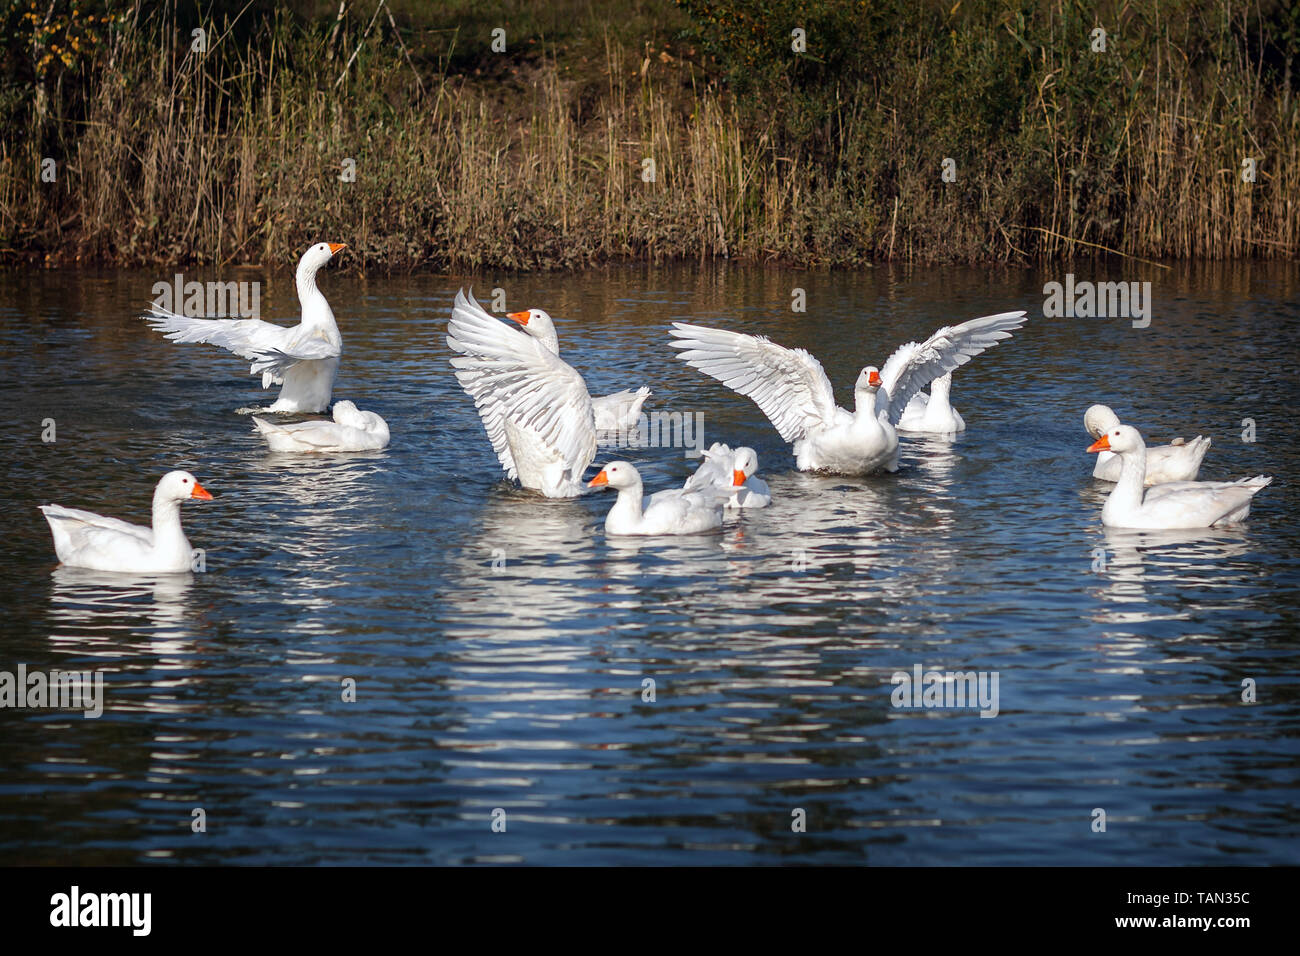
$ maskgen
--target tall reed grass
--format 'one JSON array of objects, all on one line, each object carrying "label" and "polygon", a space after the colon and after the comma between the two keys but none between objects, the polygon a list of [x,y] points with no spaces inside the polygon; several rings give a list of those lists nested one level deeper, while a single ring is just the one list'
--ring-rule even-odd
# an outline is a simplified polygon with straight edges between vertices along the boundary
[{"label": "tall reed grass", "polygon": [[[607,36],[584,68],[552,49],[511,60],[508,74],[481,78],[414,58],[382,16],[306,25],[277,14],[242,35],[221,23],[201,56],[166,11],[116,26],[96,54],[80,99],[40,85],[0,100],[6,132],[0,144],[0,257],[122,264],[277,262],[321,238],[348,242],[360,267],[377,269],[576,268],[608,260],[736,257],[809,266],[847,266],[875,260],[944,261],[1025,260],[1114,253],[1137,257],[1294,257],[1300,249],[1300,102],[1288,64],[1266,63],[1264,38],[1251,48],[1259,3],[1116,5],[1107,55],[1089,51],[1095,17],[1063,0],[1009,7],[985,2],[960,15],[930,6],[878,34],[877,70],[821,81],[817,110],[796,79],[748,92],[701,58],[681,55],[687,43],[634,46]],[[41,182],[40,164],[49,155],[57,161],[57,182]],[[944,158],[955,161],[956,182],[942,180]],[[1242,181],[1246,158],[1256,160],[1255,182]],[[344,181],[346,159],[355,164],[355,181]]]}]

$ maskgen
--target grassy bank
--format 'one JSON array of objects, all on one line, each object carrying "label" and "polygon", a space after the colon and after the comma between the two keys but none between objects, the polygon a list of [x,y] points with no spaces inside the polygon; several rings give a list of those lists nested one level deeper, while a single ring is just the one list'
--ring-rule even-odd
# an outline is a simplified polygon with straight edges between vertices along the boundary
[{"label": "grassy bank", "polygon": [[[1300,252],[1300,2],[1084,4],[1053,0],[945,4],[893,2],[566,2],[555,5],[454,3],[438,14],[368,1],[281,13],[268,9],[143,12],[132,4],[99,3],[47,19],[47,5],[12,1],[3,21],[8,58],[0,98],[0,255],[8,259],[148,264],[282,262],[321,237],[350,243],[352,264],[376,269],[569,268],[610,260],[732,257],[834,267],[876,260],[971,261],[1064,258],[1112,251],[1136,257],[1287,257]],[[808,49],[792,52],[791,24],[804,24]],[[192,50],[195,25],[207,29],[207,51]],[[506,52],[490,49],[497,25],[505,30]],[[1094,52],[1097,26],[1106,28],[1106,53]],[[1254,182],[1243,181],[1243,159],[1254,159]],[[47,159],[54,159],[55,181],[40,177]]]}]

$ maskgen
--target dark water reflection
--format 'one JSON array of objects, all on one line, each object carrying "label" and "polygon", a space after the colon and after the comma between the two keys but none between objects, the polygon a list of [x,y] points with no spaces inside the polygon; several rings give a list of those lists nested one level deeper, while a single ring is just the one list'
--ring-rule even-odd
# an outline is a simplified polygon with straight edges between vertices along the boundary
[{"label": "dark water reflection", "polygon": [[[505,485],[470,404],[449,373],[442,333],[458,278],[325,279],[346,343],[336,395],[383,414],[394,436],[386,451],[316,460],[268,453],[236,408],[263,400],[238,361],[210,348],[170,346],[130,317],[160,275],[35,273],[0,275],[0,389],[9,409],[3,459],[3,669],[103,669],[108,708],[98,721],[68,711],[0,709],[0,861],[57,862],[965,863],[1300,863],[1297,763],[1300,590],[1295,367],[1300,277],[1295,267],[1238,263],[1126,275],[1078,267],[1079,278],[1151,279],[1157,307],[1149,330],[1118,320],[1043,320],[1041,285],[1062,275],[999,269],[878,269],[831,275],[752,269],[618,269],[576,277],[477,277],[478,292],[505,287],[510,307],[543,306],[556,317],[563,352],[597,391],[649,384],[654,409],[704,414],[706,439],[755,446],[775,502],[711,535],[626,542],[606,540],[601,523],[613,495],[545,502]],[[955,440],[905,440],[898,475],[853,480],[798,474],[788,449],[750,403],[668,357],[665,328],[675,318],[761,332],[820,356],[845,405],[856,370],[943,323],[1020,306],[1037,316],[1019,336],[958,372],[952,395],[970,430]],[[1245,527],[1202,534],[1103,531],[1081,413],[1104,400],[1155,439],[1213,434],[1202,477],[1276,474]],[[206,552],[206,573],[126,579],[58,568],[36,504],[51,500],[143,521],[154,480],[169,467],[190,467],[219,497],[184,509],[189,538]],[[914,667],[999,672],[1000,714],[891,708],[891,674]],[[624,450],[653,488],[680,482],[693,466],[677,449]],[[262,289],[266,316],[293,313],[292,282],[278,273]],[[793,287],[807,289],[808,312],[789,312]],[[191,833],[193,808],[206,809],[208,832]],[[1107,833],[1090,831],[1095,807],[1107,810]],[[1241,442],[1242,419],[1255,419],[1258,442]],[[790,831],[794,809],[807,811],[807,833]],[[57,442],[41,443],[44,419],[56,419]],[[507,811],[506,833],[491,832],[493,809]],[[1257,702],[1242,703],[1242,681],[1254,681]]]}]

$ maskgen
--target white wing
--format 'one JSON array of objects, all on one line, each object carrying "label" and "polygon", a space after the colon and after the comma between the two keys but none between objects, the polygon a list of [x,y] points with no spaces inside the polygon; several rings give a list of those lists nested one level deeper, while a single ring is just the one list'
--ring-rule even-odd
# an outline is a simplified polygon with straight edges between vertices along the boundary
[{"label": "white wing", "polygon": [[326,339],[318,337],[304,337],[282,347],[267,350],[256,354],[250,367],[250,374],[269,374],[278,380],[288,368],[302,361],[321,360],[340,356],[341,352],[339,345],[330,342]]},{"label": "white wing", "polygon": [[325,448],[334,447],[344,443],[349,433],[357,431],[330,421],[315,420],[282,425],[254,416],[252,419],[255,429],[266,437],[273,446],[278,444],[286,446],[297,444],[309,447]]},{"label": "white wing", "polygon": [[459,383],[474,400],[499,461],[511,478],[519,477],[506,436],[505,421],[530,429],[579,475],[596,455],[597,447],[592,402],[582,377],[569,365],[524,332],[516,330],[485,312],[473,298],[458,290],[448,328],[447,344],[462,356],[451,359]]},{"label": "white wing", "polygon": [[724,486],[730,489],[733,478],[733,467],[734,453],[730,447],[723,443],[715,443],[703,453],[704,460],[694,474],[689,477],[682,488],[689,490],[693,490],[711,486]]},{"label": "white wing", "polygon": [[97,530],[132,537],[147,545],[152,546],[153,540],[152,528],[132,524],[122,520],[78,509],[69,508],[55,504],[39,506],[40,510],[50,519],[66,522],[70,533],[89,533]]},{"label": "white wing", "polygon": [[934,379],[967,363],[970,359],[1004,339],[1011,337],[1011,330],[1021,328],[1027,312],[1017,311],[977,318],[955,326],[941,328],[922,343],[908,343],[898,348],[886,362],[881,371],[882,386],[878,396],[877,408],[887,408],[890,422],[897,425],[911,398]]},{"label": "white wing", "polygon": [[250,373],[279,377],[285,369],[300,361],[337,357],[341,351],[339,344],[321,336],[302,334],[301,326],[287,328],[257,319],[213,319],[182,316],[154,305],[144,317],[151,327],[173,342],[214,344],[251,361]]},{"label": "white wing", "polygon": [[651,392],[649,388],[641,387],[635,391],[626,390],[601,397],[592,397],[597,432],[610,432],[636,427],[642,406]]},{"label": "white wing", "polygon": [[677,357],[757,403],[787,443],[797,441],[813,431],[834,426],[836,414],[833,390],[821,364],[805,350],[784,348],[763,337],[674,322],[670,333],[679,339],[670,344],[682,350]]}]

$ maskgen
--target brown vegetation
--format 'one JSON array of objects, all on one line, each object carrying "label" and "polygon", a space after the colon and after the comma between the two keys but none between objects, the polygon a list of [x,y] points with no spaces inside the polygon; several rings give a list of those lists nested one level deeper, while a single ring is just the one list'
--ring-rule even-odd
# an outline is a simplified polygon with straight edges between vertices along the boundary
[{"label": "brown vegetation", "polygon": [[[742,258],[834,267],[876,260],[975,261],[1070,257],[1108,250],[1136,257],[1294,257],[1300,246],[1300,98],[1291,94],[1295,38],[1251,38],[1251,28],[1273,23],[1257,3],[1115,8],[1107,54],[1089,50],[1094,21],[1067,2],[1040,2],[1011,17],[988,2],[962,14],[926,5],[861,42],[877,56],[875,72],[851,62],[833,82],[784,70],[747,79],[715,49],[719,4],[692,4],[692,29],[634,47],[610,34],[564,50],[524,42],[490,71],[413,52],[380,12],[311,24],[274,15],[247,32],[214,28],[205,54],[192,52],[190,34],[165,14],[119,19],[92,53],[78,99],[35,77],[27,97],[5,97],[5,137],[0,146],[0,245],[7,257],[136,264],[279,262],[321,237],[348,242],[363,268],[573,268],[613,259]],[[46,156],[56,159],[57,181],[43,183],[38,171]],[[943,159],[953,158],[956,182],[942,181]],[[1242,179],[1247,158],[1255,160],[1255,182]],[[355,163],[355,181],[345,181],[345,159]]]}]

